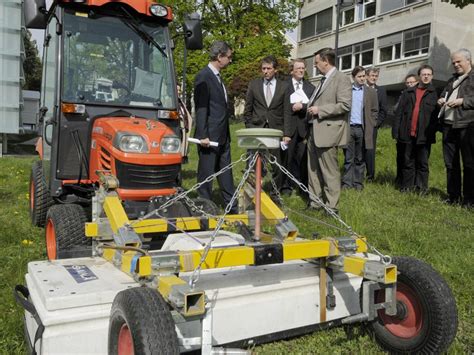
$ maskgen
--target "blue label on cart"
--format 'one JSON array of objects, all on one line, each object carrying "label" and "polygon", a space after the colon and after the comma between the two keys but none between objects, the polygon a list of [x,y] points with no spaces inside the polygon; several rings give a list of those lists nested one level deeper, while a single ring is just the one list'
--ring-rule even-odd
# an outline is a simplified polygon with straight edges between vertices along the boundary
[{"label": "blue label on cart", "polygon": [[98,278],[87,266],[83,265],[65,265],[66,270],[70,273],[77,283],[82,283],[97,280]]}]

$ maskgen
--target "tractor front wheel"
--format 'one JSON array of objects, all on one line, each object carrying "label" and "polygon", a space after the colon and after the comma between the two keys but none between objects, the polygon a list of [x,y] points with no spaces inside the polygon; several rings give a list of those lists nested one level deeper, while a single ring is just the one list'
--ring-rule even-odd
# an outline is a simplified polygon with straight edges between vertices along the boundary
[{"label": "tractor front wheel", "polygon": [[62,259],[88,256],[92,256],[91,245],[91,239],[85,236],[85,225],[87,218],[84,210],[81,206],[73,204],[64,204],[62,205],[54,205],[48,211],[46,219],[46,227],[45,231],[47,254],[49,260]]},{"label": "tractor front wheel", "polygon": [[[446,351],[456,335],[458,319],[455,299],[448,285],[438,272],[427,264],[417,259],[408,257],[394,257],[393,262],[397,267],[399,273],[396,288],[397,315],[393,316],[386,315],[384,310],[378,310],[378,319],[370,324],[376,339],[382,347],[391,352],[400,353],[442,353]],[[378,302],[382,302],[385,297],[382,290],[376,297]]]},{"label": "tractor front wheel", "polygon": [[170,355],[179,354],[179,347],[174,322],[167,304],[162,297],[156,290],[145,287],[138,287],[124,290],[118,293],[115,298],[112,305],[109,327],[108,355],[158,354],[163,354]]}]

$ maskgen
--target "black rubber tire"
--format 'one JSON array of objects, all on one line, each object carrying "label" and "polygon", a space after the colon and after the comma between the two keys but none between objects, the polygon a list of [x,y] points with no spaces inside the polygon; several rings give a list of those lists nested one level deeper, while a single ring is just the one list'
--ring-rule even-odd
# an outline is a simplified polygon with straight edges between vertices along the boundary
[{"label": "black rubber tire", "polygon": [[[200,197],[193,199],[194,204],[205,212],[209,214],[214,215],[216,216],[221,214],[220,210],[216,203],[208,199]],[[193,216],[201,216],[201,213],[198,211],[192,211]]]},{"label": "black rubber tire", "polygon": [[[395,316],[391,317],[385,315],[383,310],[379,310],[379,318],[371,323],[370,326],[377,341],[382,347],[392,353],[412,353],[437,354],[445,352],[453,341],[457,331],[458,319],[455,299],[448,285],[441,275],[429,265],[422,261],[411,257],[394,257],[392,263],[396,265],[399,272],[397,282],[397,300],[401,308],[398,312],[406,312],[406,319],[411,316],[420,321],[414,332],[413,327],[409,328],[408,333],[413,332],[413,334],[402,334],[400,328],[389,330],[386,326],[400,326],[400,322],[404,322]],[[409,308],[401,300],[403,296],[399,292],[404,293],[415,300],[416,308],[419,312],[418,316],[415,311],[410,313]],[[384,318],[389,322],[385,324]]]},{"label": "black rubber tire", "polygon": [[124,290],[118,293],[113,302],[111,311],[109,327],[108,350],[108,355],[114,355],[118,354],[119,344],[119,335],[123,326],[128,331],[132,338],[134,354],[146,355],[151,354],[161,354],[168,355],[179,354],[179,346],[174,322],[170,311],[168,305],[157,291],[153,289],[145,287],[138,287]]},{"label": "black rubber tire", "polygon": [[35,161],[32,166],[30,177],[29,190],[29,211],[32,224],[38,227],[44,227],[46,220],[47,211],[53,204],[53,200],[50,194],[43,172],[42,161]]},{"label": "black rubber tire", "polygon": [[73,204],[64,204],[60,205],[55,205],[50,208],[47,214],[45,231],[48,260],[73,258],[78,257],[92,256],[91,239],[85,236],[85,224],[87,220],[86,214],[84,210],[81,206]]}]

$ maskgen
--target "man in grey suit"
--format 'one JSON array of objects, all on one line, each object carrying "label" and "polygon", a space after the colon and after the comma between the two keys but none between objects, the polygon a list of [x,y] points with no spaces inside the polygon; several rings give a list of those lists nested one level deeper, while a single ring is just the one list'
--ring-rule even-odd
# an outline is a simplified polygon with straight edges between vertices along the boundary
[{"label": "man in grey suit", "polygon": [[365,149],[373,149],[373,131],[377,123],[378,105],[377,96],[377,92],[373,89],[365,85],[366,79],[366,72],[363,66],[356,66],[352,71],[353,84],[352,89],[352,105],[350,113],[350,139],[348,144],[344,151],[345,160],[344,163],[344,173],[342,179],[342,188],[353,188],[359,191],[363,189],[363,183],[365,171],[365,157],[364,159]]},{"label": "man in grey suit", "polygon": [[[319,197],[327,207],[338,213],[338,206],[341,188],[341,181],[338,160],[338,148],[347,145],[349,138],[348,112],[351,108],[352,96],[352,87],[350,78],[335,68],[335,51],[330,48],[323,48],[315,53],[315,66],[323,75],[320,84],[310,99],[310,106],[307,110],[309,115],[310,135],[308,142],[308,161],[309,189],[311,193]],[[310,208],[319,208],[318,204],[310,198]]]},{"label": "man in grey suit", "polygon": [[[229,121],[228,96],[220,74],[221,70],[228,66],[232,60],[232,50],[226,42],[216,41],[210,47],[210,63],[195,76],[194,94],[196,117],[196,128],[194,137],[200,140],[198,151],[199,161],[197,175],[197,181],[202,182],[209,176],[231,163]],[[232,171],[229,170],[218,177],[220,188],[225,205],[227,206],[235,192]],[[198,189],[199,195],[204,198],[212,200],[212,183],[206,183]],[[237,203],[235,202],[231,209],[230,213],[238,213]],[[218,141],[218,147],[210,147],[210,140]]]},{"label": "man in grey suit", "polygon": [[[284,130],[284,116],[288,111],[289,101],[285,100],[288,82],[276,78],[277,70],[277,61],[275,57],[271,55],[262,59],[261,66],[262,78],[255,79],[250,82],[247,92],[245,104],[244,115],[245,124],[247,128],[270,128]],[[278,189],[282,191],[283,175],[274,168],[273,178],[275,179]],[[280,150],[271,151],[277,158],[281,164],[281,156],[282,155]]]}]

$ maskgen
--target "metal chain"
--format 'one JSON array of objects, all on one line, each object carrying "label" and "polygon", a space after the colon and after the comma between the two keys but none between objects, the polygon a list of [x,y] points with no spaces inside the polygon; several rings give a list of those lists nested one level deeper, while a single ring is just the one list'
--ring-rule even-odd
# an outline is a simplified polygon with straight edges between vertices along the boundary
[{"label": "metal chain", "polygon": [[340,224],[347,228],[347,231],[352,235],[357,234],[353,230],[351,226],[344,222],[337,213],[336,213],[330,208],[317,196],[310,192],[308,188],[301,182],[296,179],[285,167],[278,163],[277,159],[274,155],[270,154],[269,160],[270,164],[275,165],[288,177],[295,183],[298,185],[301,190],[309,195],[312,200],[313,198],[315,202],[323,208],[324,208],[327,213],[331,216],[335,218]]},{"label": "metal chain", "polygon": [[252,158],[240,181],[231,199],[224,210],[224,214],[220,217],[211,237],[206,246],[204,250],[199,263],[197,267],[193,272],[189,281],[189,285],[193,290],[196,283],[199,279],[202,265],[206,259],[213,242],[214,241],[224,222],[225,216],[229,213],[233,206],[250,174],[251,171],[256,163],[257,158],[259,153],[257,151],[252,155],[248,156]]},{"label": "metal chain", "polygon": [[356,233],[353,231],[352,227],[347,224],[331,209],[325,205],[321,199],[309,191],[309,189],[301,182],[296,179],[285,167],[278,163],[277,158],[269,152],[269,160],[270,164],[276,165],[281,171],[295,183],[296,183],[301,190],[306,193],[318,203],[322,207],[324,208],[327,213],[333,217],[340,223],[347,228],[347,232],[349,232],[351,237],[359,239],[365,243],[369,250],[373,251],[377,255],[379,256],[382,263],[386,265],[391,264],[391,257],[382,253],[379,251],[367,241],[362,238]]},{"label": "metal chain", "polygon": [[190,208],[195,210],[201,214],[202,215],[208,218],[215,218],[216,216],[211,214],[207,212],[203,209],[196,205],[194,201],[190,198],[188,196],[184,196],[183,200]]},{"label": "metal chain", "polygon": [[232,169],[235,165],[241,162],[245,162],[249,160],[252,156],[246,154],[242,154],[240,159],[224,167],[220,170],[214,174],[210,175],[204,180],[196,184],[189,189],[177,194],[177,195],[166,202],[158,208],[148,213],[134,221],[129,225],[132,226],[141,221],[149,218],[155,215],[160,211],[170,206],[179,200],[184,198],[192,192],[196,190],[206,183],[210,182],[225,172]]}]

